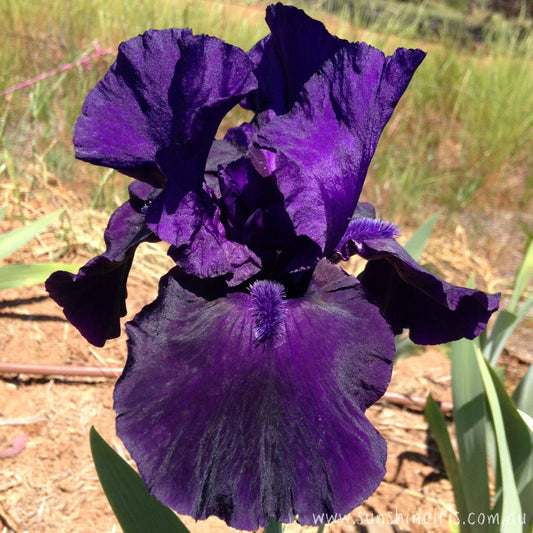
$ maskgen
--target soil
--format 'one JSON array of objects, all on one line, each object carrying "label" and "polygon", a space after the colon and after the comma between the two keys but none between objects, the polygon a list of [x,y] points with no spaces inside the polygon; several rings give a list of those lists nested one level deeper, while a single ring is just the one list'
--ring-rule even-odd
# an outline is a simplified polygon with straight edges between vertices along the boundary
[{"label": "soil", "polygon": [[[100,487],[90,454],[89,429],[93,424],[103,437],[126,459],[128,454],[115,434],[112,404],[113,379],[42,377],[0,375],[0,450],[27,436],[27,442],[17,454],[0,459],[0,522],[3,532],[111,532],[120,530]],[[382,402],[368,409],[368,416],[389,443],[387,474],[375,494],[350,515],[327,527],[331,533],[363,531],[400,532],[449,531],[449,520],[455,521],[454,497],[437,449],[421,412]],[[0,362],[102,366],[122,366],[125,361],[125,337],[114,340],[101,349],[90,346],[64,318],[58,306],[48,298],[42,285],[5,291],[0,296]],[[451,401],[449,359],[438,349],[425,349],[422,354],[400,361],[395,367],[389,390],[424,398],[431,393],[436,400]],[[525,372],[532,357],[529,340],[524,333],[515,347],[506,352],[503,363],[507,366],[506,382],[511,391]],[[154,299],[157,290],[155,277],[147,278],[142,272],[133,270],[130,280],[128,306],[132,313]],[[184,521],[194,533],[228,531],[226,525],[215,517],[200,523],[185,517]],[[298,533],[301,528],[293,523],[286,533]]]}]

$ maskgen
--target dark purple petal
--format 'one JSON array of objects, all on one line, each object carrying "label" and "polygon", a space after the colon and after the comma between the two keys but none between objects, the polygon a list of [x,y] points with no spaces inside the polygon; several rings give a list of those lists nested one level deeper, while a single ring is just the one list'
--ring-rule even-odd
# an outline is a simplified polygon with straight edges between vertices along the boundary
[{"label": "dark purple petal", "polygon": [[255,78],[251,75],[252,63],[243,51],[218,39],[203,35],[193,36],[190,30],[171,29],[167,30],[151,30],[120,45],[117,59],[105,76],[87,96],[75,129],[74,143],[77,157],[95,164],[114,168],[126,174],[160,186],[165,181],[155,163],[155,156],[158,150],[170,144],[186,145],[189,150],[205,162],[209,148],[222,117],[250,91],[256,86]]},{"label": "dark purple petal", "polygon": [[247,145],[243,146],[237,143],[227,139],[223,139],[219,140],[215,140],[209,152],[208,160],[206,161],[205,172],[215,174],[217,172],[219,165],[226,165],[245,156],[247,152]]},{"label": "dark purple petal", "polygon": [[369,296],[380,308],[396,335],[406,328],[410,329],[410,337],[416,344],[439,344],[463,338],[473,339],[483,331],[492,313],[498,309],[500,294],[488,295],[481,291],[454,286],[444,281],[422,267],[392,238],[377,238],[355,243],[357,253],[369,261],[364,270],[358,277]]},{"label": "dark purple petal", "polygon": [[260,172],[267,165],[260,157],[261,151],[252,149],[248,158],[242,158],[220,169],[219,174],[221,196],[224,207],[228,236],[233,240],[245,243],[250,246],[264,246],[274,248],[281,248],[287,243],[294,240],[296,236],[290,219],[284,207],[283,198],[276,185],[267,171],[262,176]]},{"label": "dark purple petal", "polygon": [[292,6],[285,6],[280,3],[267,7],[266,18],[271,34],[256,44],[249,52],[249,56],[256,65],[255,74],[258,80],[259,90],[247,99],[245,106],[258,112],[271,108],[278,115],[286,113],[295,101],[304,84],[321,66],[329,58],[349,42],[331,35],[322,23],[307,16],[303,11]]},{"label": "dark purple petal", "polygon": [[54,272],[46,281],[45,286],[50,295],[63,309],[66,317],[91,344],[102,347],[106,340],[120,336],[120,318],[126,314],[125,302],[127,295],[126,283],[136,248],[141,242],[158,240],[146,226],[144,213],[145,207],[161,190],[137,181],[130,184],[130,200],[118,208],[111,217],[105,232],[106,252],[92,259],[82,267],[76,275],[63,271]]},{"label": "dark purple petal", "polygon": [[176,146],[171,146],[159,151],[156,158],[159,167],[168,179],[166,188],[150,205],[146,214],[146,222],[149,228],[163,240],[173,245],[169,255],[189,274],[205,278],[225,276],[232,285],[237,285],[260,270],[260,261],[256,255],[242,243],[230,241],[226,235],[226,230],[220,219],[220,211],[205,184],[202,188],[189,184],[185,178],[181,180],[177,177],[182,171],[185,176],[195,174],[196,157],[186,158]]},{"label": "dark purple petal", "polygon": [[[210,208],[202,197],[203,193],[204,174],[210,148],[221,119],[255,84],[251,71],[251,62],[242,50],[228,45],[217,39],[202,36],[201,46],[196,42],[187,42],[187,48],[182,44],[182,57],[176,68],[176,73],[171,91],[171,102],[179,95],[180,99],[176,104],[183,112],[177,115],[180,120],[174,122],[175,136],[173,144],[158,151],[155,157],[158,166],[166,180],[165,190],[151,206],[147,214],[147,223],[155,234],[178,248],[187,243],[195,232],[202,231],[200,223],[211,217]],[[183,215],[193,213],[193,217],[188,223]],[[205,243],[213,239],[207,235],[213,233],[208,227]],[[200,72],[195,77],[190,72]]]},{"label": "dark purple petal", "polygon": [[376,213],[375,209],[373,205],[367,202],[358,202],[354,211],[352,218],[368,218],[372,219],[376,218]]},{"label": "dark purple petal", "polygon": [[158,166],[167,178],[167,184],[164,190],[149,207],[146,214],[146,221],[151,230],[163,240],[178,248],[190,245],[191,241],[196,238],[201,239],[205,245],[209,246],[212,241],[219,239],[218,229],[214,227],[212,221],[216,207],[202,183],[190,183],[187,178],[196,175],[201,171],[203,179],[203,171],[193,151],[189,159],[175,144],[159,151],[156,156]]},{"label": "dark purple petal", "polygon": [[325,255],[329,257],[341,238],[353,213],[380,135],[395,106],[425,54],[419,50],[398,49],[392,57],[385,57],[382,52],[363,43],[355,43],[344,47],[309,80],[289,113],[274,118],[260,130],[258,141],[262,148],[276,154],[273,174],[285,199],[285,207],[292,220],[297,235],[305,235],[318,244]]},{"label": "dark purple petal", "polygon": [[[223,277],[230,286],[236,286],[257,274],[261,267],[261,259],[244,245],[220,237],[220,242],[216,239],[220,236],[209,235],[208,239],[210,245],[206,245],[202,237],[209,234],[204,232],[189,246],[184,246],[180,248],[170,247],[168,254],[187,274],[204,278],[210,278]],[[211,220],[206,223],[211,226]]]},{"label": "dark purple petal", "polygon": [[200,295],[198,281],[192,282],[175,271],[161,280],[159,299],[145,309],[127,326],[130,339],[127,366],[116,387],[117,432],[131,454],[151,492],[166,505],[200,520],[212,514],[221,517],[232,527],[250,530],[266,525],[269,516],[288,523],[298,517],[299,523],[313,525],[313,513],[348,513],[374,491],[385,473],[386,444],[364,415],[364,411],[382,395],[389,381],[394,350],[391,330],[376,307],[369,303],[359,283],[326,260],[318,264],[305,297],[283,299],[284,288],[275,282],[261,281],[251,287],[251,293],[224,294],[212,285],[207,298]]},{"label": "dark purple petal", "polygon": [[66,317],[92,345],[102,347],[108,339],[120,336],[120,318],[126,314],[125,302],[127,295],[126,282],[133,259],[133,252],[122,262],[113,262],[101,255],[92,259],[81,268],[78,274],[74,275],[64,271],[56,271],[47,279],[45,286],[52,299],[62,307]]},{"label": "dark purple petal", "polygon": [[221,203],[223,207],[226,234],[230,239],[244,244],[261,258],[262,269],[264,273],[277,279],[285,274],[314,268],[322,256],[319,248],[310,238],[296,235],[292,222],[285,209],[284,200],[271,174],[272,157],[276,154],[253,147],[249,149],[248,158],[242,158],[219,169],[220,191]]}]

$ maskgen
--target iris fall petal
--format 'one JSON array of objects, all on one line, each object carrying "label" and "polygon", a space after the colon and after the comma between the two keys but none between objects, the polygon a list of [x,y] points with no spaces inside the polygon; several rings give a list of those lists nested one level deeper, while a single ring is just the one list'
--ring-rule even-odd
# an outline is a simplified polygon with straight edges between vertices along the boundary
[{"label": "iris fall petal", "polygon": [[147,204],[159,194],[160,190],[145,183],[135,181],[130,186],[130,199],[116,210],[111,217],[105,232],[106,252],[92,259],[75,275],[64,271],[57,271],[48,278],[45,285],[51,297],[62,307],[67,318],[89,342],[97,346],[103,346],[106,340],[120,336],[120,318],[126,314],[125,300],[127,296],[126,283],[136,248],[141,242],[158,240],[145,224],[144,210]]},{"label": "iris fall petal", "polygon": [[[313,513],[349,512],[373,492],[384,474],[386,443],[364,416],[364,411],[382,395],[389,381],[394,349],[391,331],[377,308],[368,301],[359,283],[326,260],[318,264],[305,297],[280,301],[280,290],[269,290],[271,281],[249,293],[225,294],[209,288],[207,299],[180,273],[170,273],[161,281],[159,297],[128,325],[129,353],[126,369],[116,387],[117,432],[136,461],[145,482],[156,497],[179,512],[201,518],[216,514],[233,527],[251,530],[266,524],[269,516],[285,522],[313,523]],[[269,323],[264,327],[258,335],[257,320]]]},{"label": "iris fall petal", "polygon": [[408,327],[411,340],[418,344],[439,344],[463,338],[471,339],[479,335],[485,328],[489,318],[498,307],[500,299],[500,294],[489,295],[481,291],[455,286],[444,281],[421,266],[392,238],[375,238],[366,240],[359,244],[357,253],[369,261],[364,270],[358,277],[370,297],[380,308],[396,334]]}]

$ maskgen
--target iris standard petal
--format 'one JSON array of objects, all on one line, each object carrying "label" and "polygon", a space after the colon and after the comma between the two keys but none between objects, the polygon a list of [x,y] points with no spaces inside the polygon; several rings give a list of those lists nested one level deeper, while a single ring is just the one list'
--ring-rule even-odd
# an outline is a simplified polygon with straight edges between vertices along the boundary
[{"label": "iris standard petal", "polygon": [[405,328],[410,329],[410,337],[416,344],[439,344],[463,338],[471,339],[479,335],[485,328],[488,320],[493,312],[497,310],[500,298],[499,294],[488,295],[481,291],[451,285],[425,269],[414,260],[393,238],[382,237],[365,239],[355,244],[355,252],[368,260],[366,267],[358,277],[369,296],[380,308],[396,334],[400,333]]},{"label": "iris standard petal", "polygon": [[309,17],[305,12],[292,6],[286,6],[280,3],[266,7],[266,21],[271,31],[270,35],[260,41],[249,51],[249,55],[256,65],[254,72],[258,80],[259,90],[248,98],[245,106],[258,112],[271,108],[278,115],[286,113],[295,101],[304,84],[321,66],[327,59],[332,57],[340,48],[347,45],[348,41],[336,37],[330,34],[322,23]]},{"label": "iris standard petal", "polygon": [[255,78],[251,75],[252,63],[243,51],[213,37],[192,34],[190,30],[171,29],[167,30],[151,30],[120,45],[117,59],[105,76],[87,96],[75,128],[74,142],[77,157],[95,164],[114,168],[126,174],[159,186],[163,185],[164,179],[155,163],[155,156],[158,150],[172,143],[188,144],[198,152],[207,153],[221,119],[241,98],[256,86]]},{"label": "iris standard petal", "polygon": [[[213,215],[208,211],[212,208],[202,199],[205,172],[208,155],[218,127],[225,114],[256,85],[255,78],[251,73],[252,63],[243,51],[214,38],[201,36],[201,41],[187,41],[187,46],[181,45],[182,58],[177,67],[168,98],[181,112],[176,114],[173,126],[173,143],[157,151],[155,157],[158,167],[166,180],[165,190],[150,207],[147,214],[147,222],[152,231],[163,240],[172,244],[178,248],[190,240],[191,235],[202,230],[202,222]],[[189,221],[183,213],[194,213]],[[212,239],[206,233],[207,245]]]},{"label": "iris standard petal", "polygon": [[274,118],[259,131],[258,142],[262,148],[276,154],[274,175],[278,187],[285,199],[285,207],[292,220],[297,235],[306,235],[319,245],[325,256],[329,256],[341,238],[353,213],[380,135],[395,106],[425,54],[419,50],[398,49],[392,57],[386,57],[380,51],[363,43],[354,43],[344,47],[331,59],[326,61],[321,68],[305,85],[297,101],[288,113]]},{"label": "iris standard petal", "polygon": [[116,210],[111,217],[105,232],[106,252],[92,259],[79,270],[76,275],[63,271],[54,272],[46,281],[45,286],[51,297],[62,307],[66,317],[91,344],[102,347],[106,340],[120,336],[120,318],[126,314],[125,302],[127,295],[126,283],[136,248],[141,242],[158,240],[145,224],[144,207],[159,194],[160,190],[145,183],[135,181],[130,186],[130,199]]},{"label": "iris standard petal", "polygon": [[284,208],[283,198],[272,178],[267,173],[264,177],[256,168],[263,163],[254,161],[254,153],[261,151],[252,149],[249,158],[242,158],[227,165],[220,169],[218,174],[220,183],[221,198],[224,206],[228,236],[237,241],[252,245],[269,247],[273,249],[282,247],[296,238],[291,221]]},{"label": "iris standard petal", "polygon": [[127,366],[115,389],[117,432],[136,462],[149,490],[166,505],[198,519],[217,514],[233,527],[250,530],[266,525],[269,516],[286,523],[298,518],[299,523],[313,525],[313,513],[348,513],[373,492],[385,473],[386,443],[364,416],[364,411],[382,395],[390,379],[394,349],[392,332],[376,307],[368,301],[358,282],[324,259],[317,267],[304,298],[283,299],[283,286],[269,281],[256,282],[247,293],[227,294],[213,282],[204,290],[202,281],[174,272],[162,279],[158,300],[143,310],[127,327],[130,340]]},{"label": "iris standard petal", "polygon": [[221,201],[224,211],[226,234],[232,240],[243,243],[261,259],[261,266],[264,274],[278,279],[289,273],[313,269],[322,256],[320,248],[310,238],[296,235],[292,222],[285,209],[283,197],[270,173],[268,157],[274,154],[251,147],[248,158],[242,158],[220,168],[218,175],[220,182]]}]

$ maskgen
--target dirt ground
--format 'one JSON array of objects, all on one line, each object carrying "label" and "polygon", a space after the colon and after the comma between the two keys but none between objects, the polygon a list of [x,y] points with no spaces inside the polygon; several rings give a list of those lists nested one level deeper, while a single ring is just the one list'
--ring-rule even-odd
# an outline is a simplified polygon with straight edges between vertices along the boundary
[{"label": "dirt ground", "polygon": [[[23,532],[111,532],[120,530],[100,487],[90,454],[89,429],[93,425],[120,454],[127,458],[127,453],[115,434],[112,395],[114,379],[92,378],[46,378],[7,374],[0,377],[0,450],[27,435],[27,444],[18,454],[0,459],[0,525],[2,533]],[[389,450],[386,476],[375,494],[349,517],[327,527],[331,533],[348,533],[357,531],[400,532],[449,531],[448,521],[455,518],[453,494],[434,442],[430,436],[422,412],[380,402],[367,411],[369,417],[388,442]],[[48,297],[42,286],[5,291],[0,294],[0,362],[102,366],[121,366],[125,361],[125,336],[110,342],[102,349],[91,347],[64,318],[61,311]],[[389,390],[425,398],[430,391],[436,400],[451,401],[449,359],[436,349],[428,349],[421,355],[404,360],[396,365]],[[512,389],[524,373],[532,358],[530,327],[525,329],[505,356],[507,386]],[[130,279],[128,306],[132,313],[153,299],[156,293],[156,282],[134,271]],[[223,522],[213,518],[205,522],[197,522],[184,518],[193,533],[221,532],[228,529]],[[293,524],[289,529],[290,533],[298,533],[300,528]]]}]

